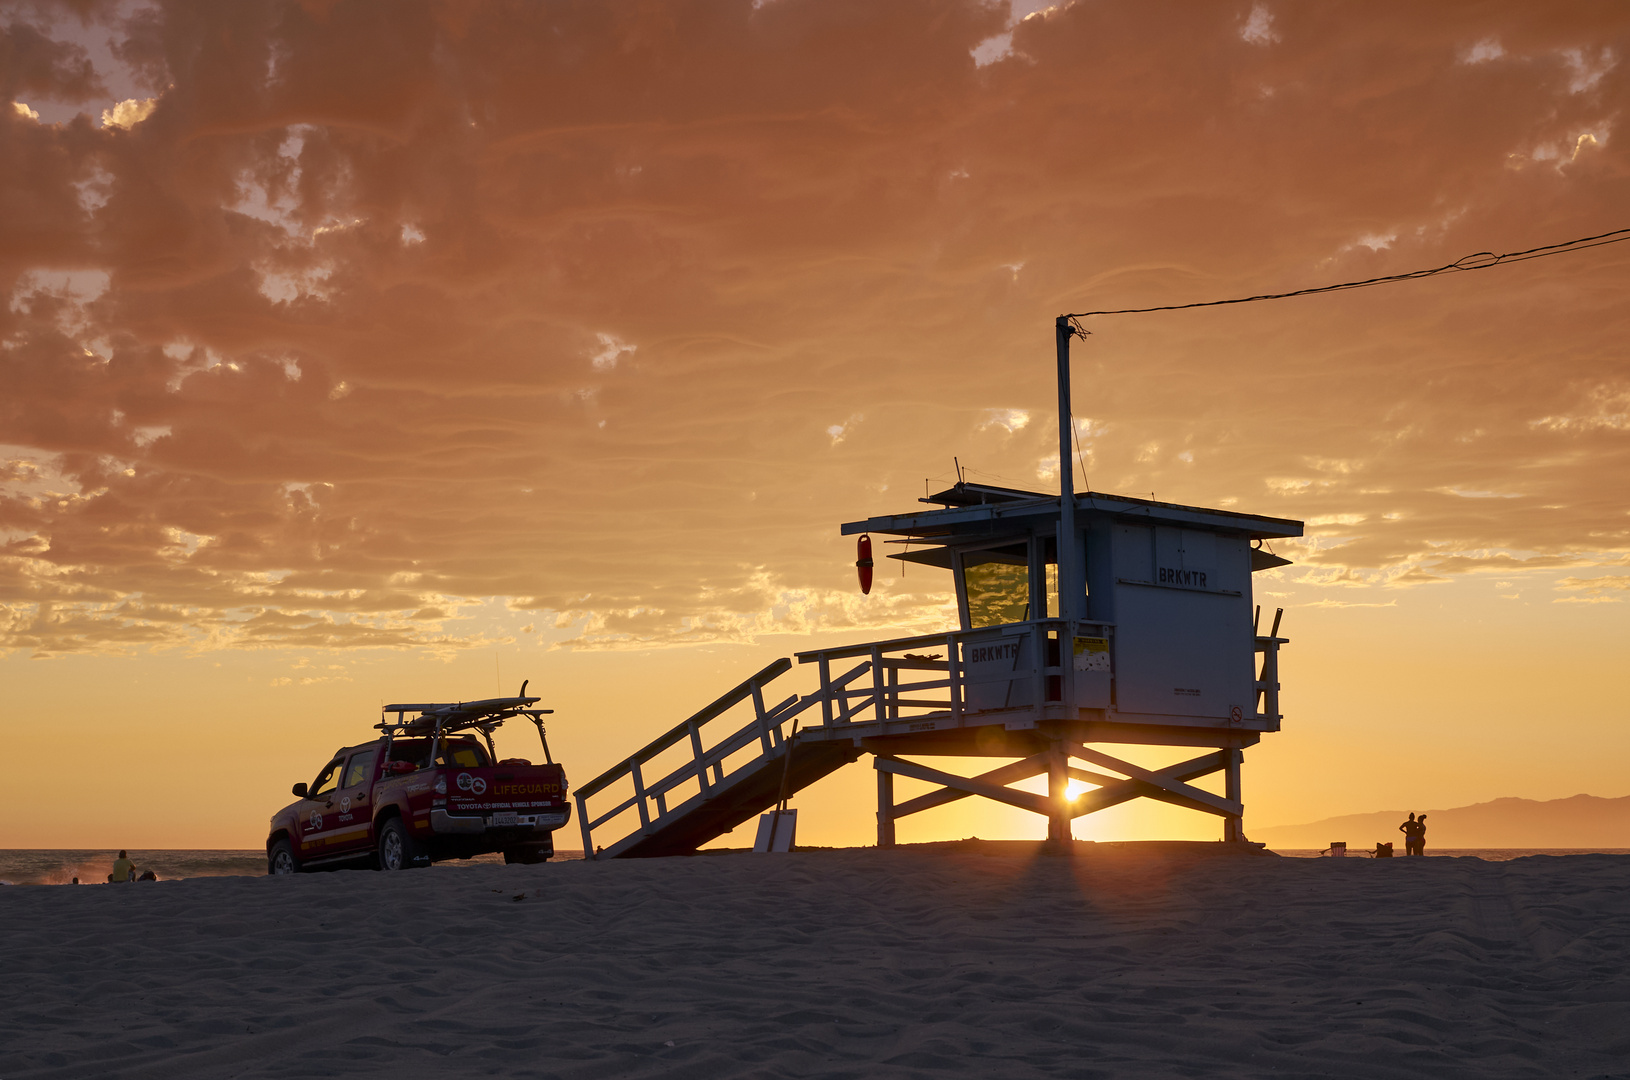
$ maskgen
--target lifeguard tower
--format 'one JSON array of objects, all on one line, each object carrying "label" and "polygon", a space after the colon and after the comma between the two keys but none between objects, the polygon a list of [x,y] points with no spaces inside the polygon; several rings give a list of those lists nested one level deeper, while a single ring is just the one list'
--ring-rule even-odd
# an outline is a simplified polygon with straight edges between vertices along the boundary
[{"label": "lifeguard tower", "polygon": [[[877,843],[892,846],[897,819],[975,795],[1045,815],[1050,840],[1068,840],[1072,819],[1138,798],[1151,798],[1220,817],[1224,841],[1243,842],[1242,752],[1279,727],[1278,615],[1262,634],[1252,592],[1252,573],[1288,563],[1263,545],[1303,533],[1301,522],[1092,492],[1074,494],[1066,467],[1058,495],[961,482],[923,500],[920,510],[842,524],[843,534],[863,536],[862,564],[873,537],[900,548],[887,557],[948,570],[957,596],[959,626],[937,633],[796,654],[813,671],[815,688],[771,704],[764,690],[793,667],[790,658],[776,661],[577,791],[578,819],[589,857],[653,856],[688,853],[775,805],[777,800],[869,754],[877,774]],[[1175,765],[1149,770],[1102,749],[1121,745],[1192,747],[1206,751]],[[1017,759],[971,776],[957,775],[913,761],[913,756]],[[1068,333],[1060,319],[1061,460],[1068,462]],[[929,782],[935,789],[900,803],[894,799],[894,776]],[[1039,775],[1049,778],[1045,796],[1009,786]],[[1219,771],[1225,778],[1220,796],[1191,782]],[[735,712],[748,713],[742,725],[714,722]],[[1096,788],[1069,798],[1071,779]]]}]

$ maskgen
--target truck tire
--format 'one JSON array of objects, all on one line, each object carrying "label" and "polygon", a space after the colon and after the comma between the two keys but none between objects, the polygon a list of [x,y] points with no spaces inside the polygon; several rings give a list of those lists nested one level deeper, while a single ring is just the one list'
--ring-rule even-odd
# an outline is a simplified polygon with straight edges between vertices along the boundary
[{"label": "truck tire", "polygon": [[428,860],[420,850],[420,846],[409,833],[401,819],[397,817],[392,817],[380,828],[377,851],[377,869],[388,871],[407,869],[428,864]]},{"label": "truck tire", "polygon": [[268,875],[291,875],[299,872],[301,868],[299,860],[295,854],[292,843],[287,838],[280,838],[270,848],[268,854]]},{"label": "truck tire", "polygon": [[551,848],[543,845],[528,845],[504,849],[503,854],[505,865],[523,864],[528,865],[545,863],[553,853]]}]

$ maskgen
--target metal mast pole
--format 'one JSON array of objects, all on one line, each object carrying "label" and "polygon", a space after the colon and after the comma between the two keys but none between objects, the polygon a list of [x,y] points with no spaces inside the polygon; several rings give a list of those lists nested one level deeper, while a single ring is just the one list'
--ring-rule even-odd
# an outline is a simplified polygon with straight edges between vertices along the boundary
[{"label": "metal mast pole", "polygon": [[[1082,586],[1077,579],[1080,562],[1076,552],[1075,506],[1073,485],[1070,371],[1070,341],[1073,331],[1066,316],[1058,316],[1056,323],[1058,406],[1060,459],[1061,514],[1057,540],[1059,617],[1066,620],[1078,619],[1082,614],[1078,609]],[[1073,626],[1066,633],[1073,633]]]},{"label": "metal mast pole", "polygon": [[[1059,636],[1060,659],[1065,668],[1066,695],[1071,684],[1069,668],[1072,663],[1072,638],[1075,632],[1074,620],[1085,614],[1079,610],[1084,588],[1078,577],[1080,562],[1077,552],[1072,456],[1072,435],[1069,348],[1073,331],[1066,316],[1058,316],[1056,324],[1059,439],[1060,517],[1057,538],[1059,617],[1067,621]],[[1055,739],[1050,750],[1048,768],[1048,795],[1053,808],[1049,819],[1048,842],[1057,849],[1067,851],[1072,847],[1070,800],[1067,792],[1069,755],[1062,741]]]}]

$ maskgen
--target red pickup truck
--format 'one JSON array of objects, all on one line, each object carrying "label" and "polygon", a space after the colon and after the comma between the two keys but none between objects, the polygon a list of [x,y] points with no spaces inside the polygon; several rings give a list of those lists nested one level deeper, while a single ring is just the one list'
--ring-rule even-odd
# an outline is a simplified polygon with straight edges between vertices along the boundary
[{"label": "red pickup truck", "polygon": [[[269,875],[360,863],[391,871],[429,865],[434,861],[502,851],[507,863],[538,863],[553,856],[553,832],[570,820],[565,772],[551,757],[541,716],[553,711],[530,708],[540,699],[525,696],[525,682],[520,696],[463,703],[388,705],[382,712],[397,715],[376,725],[382,737],[336,751],[310,784],[293,785],[298,800],[272,816],[267,843]],[[498,758],[491,733],[512,717],[524,717],[537,727],[546,763],[539,765],[522,758]]]}]

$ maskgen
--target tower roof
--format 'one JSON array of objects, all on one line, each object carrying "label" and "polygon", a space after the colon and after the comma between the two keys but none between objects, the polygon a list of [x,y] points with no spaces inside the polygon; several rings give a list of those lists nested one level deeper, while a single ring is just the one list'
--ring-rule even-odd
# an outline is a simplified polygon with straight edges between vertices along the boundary
[{"label": "tower roof", "polygon": [[[1032,530],[1039,522],[1027,519],[1059,517],[1059,495],[963,482],[919,501],[941,508],[875,517],[841,525],[842,535],[866,533],[944,540],[1001,530],[1003,523],[1020,530]],[[1087,491],[1075,495],[1076,514],[1087,517],[1113,516],[1125,519],[1127,523],[1149,523],[1243,535],[1253,540],[1303,536],[1302,521]]]}]

